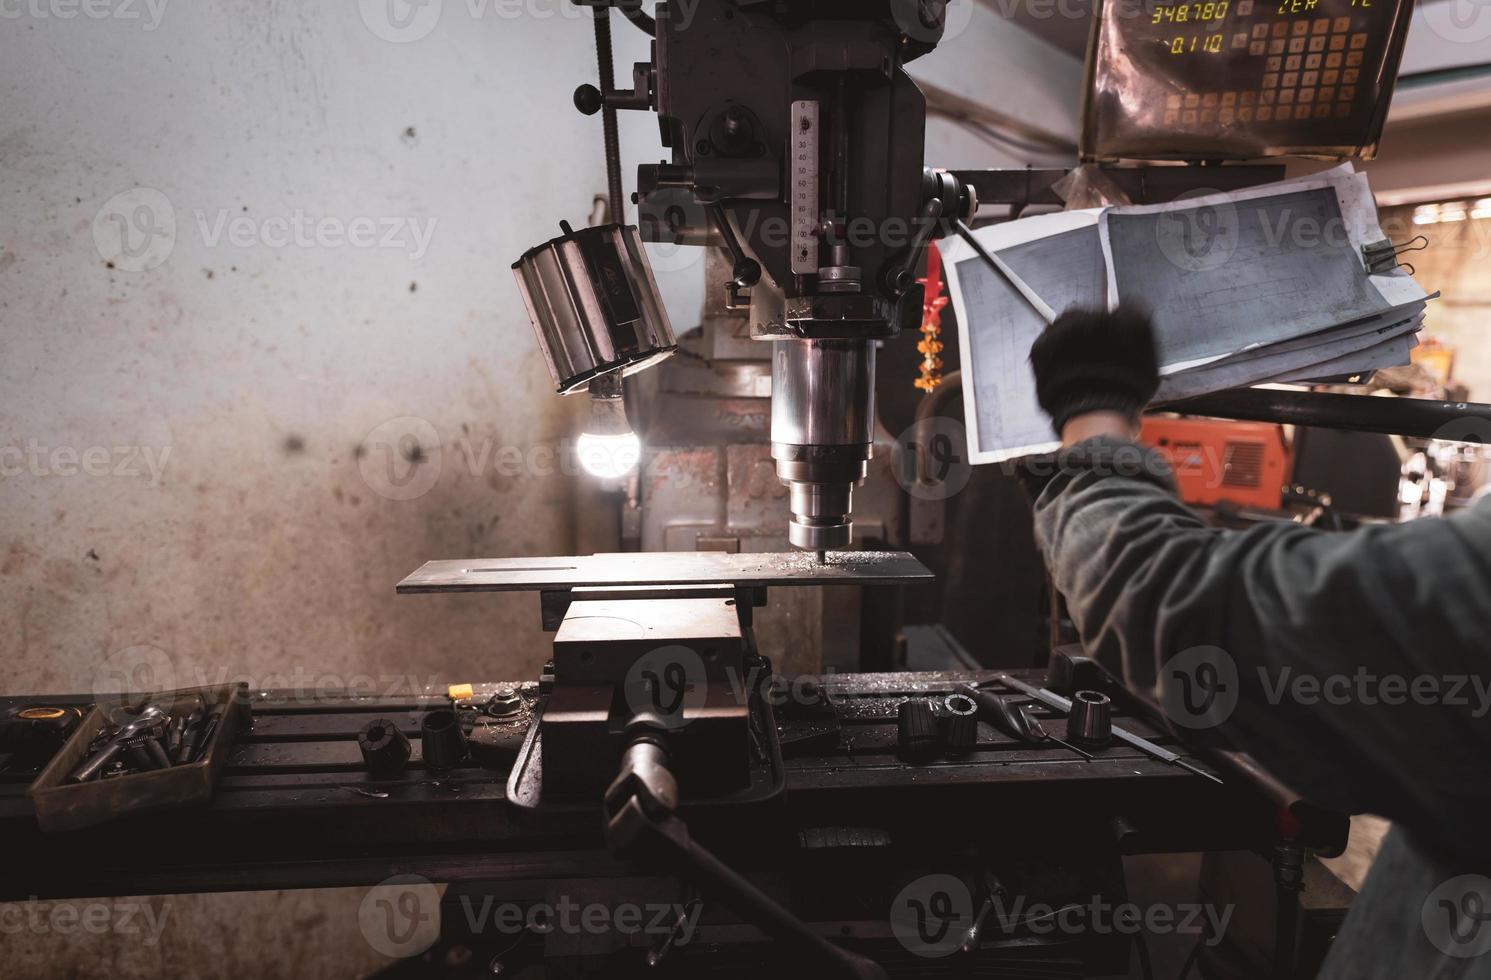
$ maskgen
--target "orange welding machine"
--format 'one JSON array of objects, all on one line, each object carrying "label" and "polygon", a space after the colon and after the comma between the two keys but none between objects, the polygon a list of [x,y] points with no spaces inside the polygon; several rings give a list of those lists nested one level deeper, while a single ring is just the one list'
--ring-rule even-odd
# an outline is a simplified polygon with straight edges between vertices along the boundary
[{"label": "orange welding machine", "polygon": [[1283,491],[1292,471],[1292,455],[1282,426],[1276,424],[1162,416],[1143,419],[1141,440],[1164,454],[1174,471],[1182,500],[1189,505],[1210,506],[1224,500],[1240,505],[1273,510],[1281,508]]}]

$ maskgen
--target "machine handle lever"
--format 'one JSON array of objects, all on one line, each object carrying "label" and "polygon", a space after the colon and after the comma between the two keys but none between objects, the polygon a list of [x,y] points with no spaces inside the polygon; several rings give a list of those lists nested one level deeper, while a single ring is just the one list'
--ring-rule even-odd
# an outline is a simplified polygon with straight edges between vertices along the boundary
[{"label": "machine handle lever", "polygon": [[739,287],[750,287],[759,282],[762,272],[759,262],[747,256],[722,205],[715,203],[709,205],[707,209],[710,218],[723,238],[732,258],[732,282]]},{"label": "machine handle lever", "polygon": [[931,198],[926,204],[918,217],[918,224],[914,235],[908,246],[905,257],[892,268],[886,277],[886,287],[898,294],[905,292],[915,282],[915,270],[928,244],[932,239],[945,209],[940,198]]},{"label": "machine handle lever", "polygon": [[793,946],[817,962],[823,974],[851,980],[890,980],[885,971],[875,962],[832,943],[692,839],[684,822],[673,811],[677,801],[677,785],[670,770],[665,740],[638,727],[640,732],[627,749],[619,777],[606,792],[606,840],[614,852],[655,858],[716,901],[728,907],[773,938]]}]

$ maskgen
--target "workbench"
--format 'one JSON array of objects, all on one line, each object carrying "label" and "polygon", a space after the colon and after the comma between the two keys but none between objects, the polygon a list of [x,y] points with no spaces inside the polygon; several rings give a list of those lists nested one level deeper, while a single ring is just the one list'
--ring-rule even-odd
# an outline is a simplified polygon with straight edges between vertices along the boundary
[{"label": "workbench", "polygon": [[[426,771],[419,759],[419,717],[428,709],[450,705],[443,691],[383,699],[321,692],[311,697],[252,691],[253,728],[236,743],[210,806],[130,816],[84,831],[50,835],[40,831],[25,793],[29,778],[0,774],[0,820],[5,856],[0,899],[371,885],[399,873],[448,882],[628,873],[626,865],[605,853],[599,809],[533,817],[506,803],[507,773],[466,766],[441,775]],[[1137,853],[1267,848],[1277,832],[1280,803],[1239,772],[1206,759],[1187,757],[1225,780],[1222,786],[1117,742],[1088,760],[1058,745],[1023,745],[981,723],[977,749],[967,757],[910,765],[896,755],[896,704],[908,696],[946,695],[959,682],[987,680],[988,673],[840,674],[819,679],[838,709],[840,736],[803,739],[788,711],[779,713],[786,769],[786,790],[766,802],[740,807],[685,806],[680,810],[695,837],[741,871],[764,869],[789,859],[812,828],[876,828],[894,839],[949,852],[968,846],[1015,852],[1068,852],[1092,844]],[[411,738],[415,754],[403,776],[372,781],[364,770],[354,738],[374,718],[391,718]],[[1171,735],[1122,712],[1114,722],[1172,748]],[[0,698],[0,708],[39,702],[86,705],[91,697]],[[1064,720],[1038,704],[1032,711],[1056,736],[1064,735]],[[477,702],[499,684],[476,685]],[[1013,674],[1039,685],[1037,671]]]}]

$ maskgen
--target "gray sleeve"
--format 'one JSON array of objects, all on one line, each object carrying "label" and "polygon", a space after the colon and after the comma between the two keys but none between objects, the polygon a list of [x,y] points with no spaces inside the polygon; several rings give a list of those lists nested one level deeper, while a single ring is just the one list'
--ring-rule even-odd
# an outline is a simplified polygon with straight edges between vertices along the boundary
[{"label": "gray sleeve", "polygon": [[1467,819],[1479,825],[1491,796],[1486,760],[1491,741],[1491,501],[1458,516],[1330,534],[1283,522],[1229,532],[1208,527],[1177,500],[1168,469],[1157,454],[1128,443],[1099,438],[1065,451],[1036,503],[1036,538],[1090,655],[1160,710],[1176,732],[1249,752],[1279,778],[1318,803],[1352,812],[1373,811],[1435,833],[1464,832]]}]

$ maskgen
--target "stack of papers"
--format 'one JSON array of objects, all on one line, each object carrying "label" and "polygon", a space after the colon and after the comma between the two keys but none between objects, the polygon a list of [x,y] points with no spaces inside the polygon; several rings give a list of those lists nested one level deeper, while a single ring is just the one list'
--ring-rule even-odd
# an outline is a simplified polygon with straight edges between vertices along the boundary
[{"label": "stack of papers", "polygon": [[1291,382],[1354,375],[1408,363],[1429,297],[1402,269],[1371,273],[1362,247],[1384,240],[1367,180],[1347,164],[1311,177],[1160,205],[1105,208],[1043,215],[980,229],[974,236],[1008,268],[1008,279],[959,240],[943,248],[949,291],[959,324],[969,446],[973,463],[996,462],[1057,447],[1059,440],[1036,402],[1028,351],[1051,317],[1069,308],[1113,307],[1122,302],[1143,306],[1154,315],[1163,381],[1156,401],[1168,401],[1262,382]]}]

